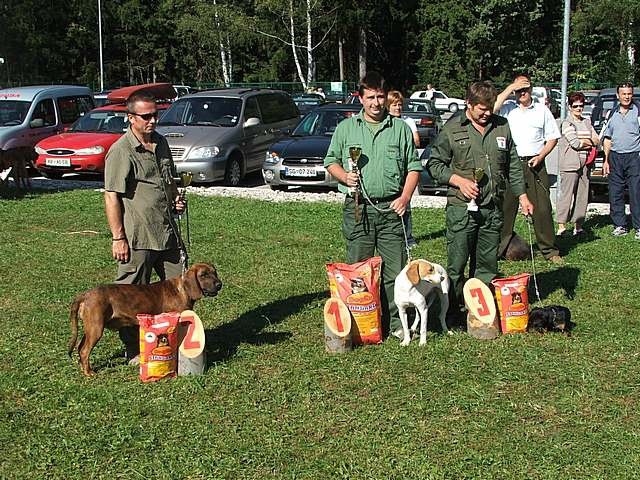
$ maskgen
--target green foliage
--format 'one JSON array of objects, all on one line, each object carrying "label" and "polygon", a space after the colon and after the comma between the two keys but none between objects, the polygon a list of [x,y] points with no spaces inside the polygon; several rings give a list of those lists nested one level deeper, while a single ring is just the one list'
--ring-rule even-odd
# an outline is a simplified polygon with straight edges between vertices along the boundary
[{"label": "green foliage", "polygon": [[[608,219],[596,216],[585,223],[590,232],[583,240],[561,239],[568,264],[558,269],[537,261],[539,286],[545,303],[570,306],[578,326],[572,337],[554,334],[502,336],[494,341],[478,341],[459,331],[450,337],[430,332],[426,346],[401,347],[395,339],[335,357],[324,353],[322,310],[328,291],[324,263],[344,259],[339,204],[277,204],[240,199],[191,197],[192,261],[214,261],[224,285],[219,297],[199,301],[195,308],[205,325],[209,368],[203,376],[178,378],[151,384],[140,384],[136,370],[117,356],[122,347],[116,333],[107,331],[91,357],[99,372],[95,378],[83,379],[76,362],[66,358],[69,304],[76,293],[111,280],[115,274],[101,193],[89,190],[60,193],[35,192],[17,200],[0,199],[0,245],[0,305],[4,314],[0,342],[0,443],[11,450],[0,459],[0,478],[97,479],[149,478],[160,479],[452,479],[519,479],[634,478],[640,466],[637,341],[637,281],[637,242],[631,236],[613,239]],[[413,209],[414,233],[420,242],[414,256],[446,263],[443,210]],[[501,262],[505,275],[530,270],[529,262]],[[518,222],[520,233],[526,236],[525,223]]]}]

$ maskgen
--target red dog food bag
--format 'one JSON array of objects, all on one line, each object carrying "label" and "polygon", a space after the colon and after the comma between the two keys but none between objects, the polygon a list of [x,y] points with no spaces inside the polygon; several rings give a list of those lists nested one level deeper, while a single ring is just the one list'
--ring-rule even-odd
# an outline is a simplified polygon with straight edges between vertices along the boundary
[{"label": "red dog food bag", "polygon": [[529,311],[528,294],[527,290],[529,277],[529,273],[524,273],[518,275],[501,279],[495,279],[491,282],[495,289],[495,293],[501,320],[501,327],[502,333],[523,333],[527,331]]},{"label": "red dog food bag", "polygon": [[352,341],[354,345],[371,344],[378,344],[382,342],[382,327],[381,323],[380,290],[381,265],[382,261],[380,257],[374,257],[354,264],[332,263],[326,265],[329,282],[331,296],[339,298],[345,303],[353,318],[352,327]]},{"label": "red dog food bag", "polygon": [[150,382],[169,377],[175,377],[177,372],[178,344],[178,325],[180,314],[176,312],[170,312],[157,315],[141,314],[136,315],[140,325],[140,379],[144,382]]}]

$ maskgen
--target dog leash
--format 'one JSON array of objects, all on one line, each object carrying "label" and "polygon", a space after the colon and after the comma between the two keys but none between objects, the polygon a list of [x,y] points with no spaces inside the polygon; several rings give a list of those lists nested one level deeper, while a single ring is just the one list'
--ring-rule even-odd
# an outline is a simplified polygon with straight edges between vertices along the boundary
[{"label": "dog leash", "polygon": [[537,280],[535,263],[533,245],[532,234],[532,230],[531,226],[533,222],[532,216],[528,215],[525,217],[528,230],[529,241],[531,257],[532,269],[533,276],[534,282],[535,293],[537,298],[537,303],[542,305]]}]

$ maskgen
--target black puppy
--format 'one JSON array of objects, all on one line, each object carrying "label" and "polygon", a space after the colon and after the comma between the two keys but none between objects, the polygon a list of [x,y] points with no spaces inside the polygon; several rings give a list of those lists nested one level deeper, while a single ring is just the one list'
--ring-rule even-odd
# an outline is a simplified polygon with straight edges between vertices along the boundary
[{"label": "black puppy", "polygon": [[555,305],[539,308],[533,308],[529,314],[529,317],[527,330],[530,332],[536,332],[540,333],[549,332],[559,332],[569,334],[576,325],[571,319],[571,312],[567,307]]},{"label": "black puppy", "polygon": [[517,234],[514,232],[511,237],[505,249],[500,256],[508,260],[515,260],[520,261],[530,259],[531,257],[530,245]]}]

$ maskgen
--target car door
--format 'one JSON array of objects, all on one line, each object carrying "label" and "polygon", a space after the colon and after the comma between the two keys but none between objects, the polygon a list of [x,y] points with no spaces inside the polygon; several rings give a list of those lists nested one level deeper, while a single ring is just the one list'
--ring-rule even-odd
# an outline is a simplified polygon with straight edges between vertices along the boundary
[{"label": "car door", "polygon": [[444,110],[448,109],[448,104],[446,98],[446,97],[442,92],[438,91],[437,91],[433,93],[432,100],[435,104],[436,108],[440,110]]},{"label": "car door", "polygon": [[[257,96],[251,96],[246,99],[245,103],[243,119],[243,148],[246,164],[246,173],[261,168],[264,158],[266,149],[270,144],[265,147],[265,128],[258,102]],[[260,121],[257,125],[249,126],[244,126],[247,121],[252,118],[256,118]]]},{"label": "car door", "polygon": [[48,98],[39,101],[35,106],[31,113],[29,120],[29,128],[26,134],[28,138],[29,146],[33,146],[41,140],[55,134],[60,132],[62,129],[56,116],[56,112],[53,99]]}]

